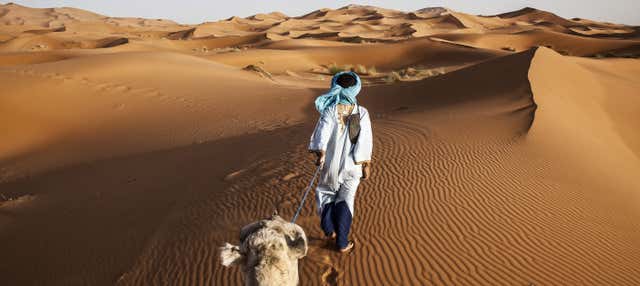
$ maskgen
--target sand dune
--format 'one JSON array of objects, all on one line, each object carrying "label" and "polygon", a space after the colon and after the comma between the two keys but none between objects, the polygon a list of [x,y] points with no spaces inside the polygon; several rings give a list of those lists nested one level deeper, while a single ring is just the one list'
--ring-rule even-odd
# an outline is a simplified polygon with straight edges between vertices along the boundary
[{"label": "sand dune", "polygon": [[[561,35],[544,38],[545,43],[534,44],[548,46],[559,51],[566,36],[597,37],[613,36],[619,39],[628,39],[638,44],[637,27],[591,21],[582,19],[568,20],[551,13],[531,8],[493,16],[476,16],[441,8],[422,9],[414,12],[405,12],[369,6],[350,5],[337,9],[323,9],[298,17],[290,17],[280,13],[260,14],[244,18],[232,17],[224,20],[196,25],[180,25],[172,21],[135,18],[114,18],[72,8],[35,9],[13,4],[2,5],[0,34],[9,39],[14,39],[24,33],[45,33],[50,37],[33,39],[26,44],[19,45],[8,43],[0,44],[0,49],[7,50],[94,48],[90,45],[83,45],[83,40],[96,41],[99,33],[116,34],[133,42],[150,43],[152,47],[158,39],[181,40],[207,38],[243,37],[264,35],[271,41],[294,39],[318,39],[351,42],[388,42],[448,33],[481,35],[486,33],[490,36],[499,31],[504,31],[498,34],[510,36],[510,31],[556,32]],[[251,46],[256,42],[228,41],[226,46]],[[584,41],[582,37],[571,41]],[[188,52],[192,52],[193,47],[189,47]]]},{"label": "sand dune", "polygon": [[[240,53],[218,54],[205,57],[214,61],[240,67],[257,63],[259,59],[268,71],[281,73],[287,70],[298,71],[307,71],[334,63],[339,65],[360,64],[370,67],[375,67],[380,70],[397,70],[405,67],[414,66],[437,67],[447,65],[464,65],[484,60],[505,52],[497,51],[481,49],[471,49],[454,45],[443,44],[426,39],[420,39],[399,43],[362,45],[320,45],[321,41],[314,41],[320,46],[311,48],[299,49],[274,49],[270,46],[266,46],[265,49],[255,49]],[[384,53],[385,57],[379,57],[380,53]],[[304,43],[308,43],[306,39]]]},{"label": "sand dune", "polygon": [[452,42],[486,49],[522,51],[539,46],[544,46],[555,50],[565,55],[580,56],[589,56],[604,55],[613,51],[624,49],[638,51],[640,46],[640,41],[634,40],[616,40],[610,39],[588,38],[551,31],[537,30],[529,30],[516,33],[508,34],[495,34],[491,33],[475,34],[450,34],[434,35],[433,38],[444,39]]},{"label": "sand dune", "polygon": [[[20,149],[25,147],[24,141],[33,136],[45,136],[43,144],[56,150],[47,153],[63,153],[50,159],[38,153],[33,159],[39,161],[54,161],[56,166],[74,162],[76,155],[83,160],[163,148],[206,141],[216,138],[236,135],[265,128],[299,122],[304,116],[295,113],[303,107],[303,102],[291,106],[291,112],[281,112],[277,115],[269,112],[256,113],[256,108],[263,108],[270,104],[278,104],[291,96],[307,93],[303,90],[276,86],[247,72],[204,60],[179,54],[147,53],[120,53],[116,54],[84,57],[31,67],[9,68],[3,70],[2,84],[6,87],[3,97],[3,128],[8,129],[10,141],[4,141],[2,159],[10,161],[18,156],[23,163],[30,160],[21,156]],[[130,138],[117,144],[98,144],[113,138]],[[57,122],[43,129],[40,121]],[[167,124],[155,125],[159,118],[165,118]],[[279,100],[271,101],[267,94],[278,95]],[[94,119],[78,121],[78,116],[92,117]],[[97,147],[81,151],[79,145]],[[82,113],[72,112],[82,105]],[[38,102],[40,107],[30,106],[32,102]],[[165,75],[148,77],[155,72]],[[254,90],[262,90],[261,94],[252,94]],[[147,62],[159,62],[149,67]],[[218,110],[237,110],[230,113]],[[256,118],[248,120],[247,114]],[[13,122],[24,122],[20,126]],[[133,126],[126,122],[137,122]],[[182,89],[188,85],[188,92]]]},{"label": "sand dune", "polygon": [[410,12],[356,5],[315,11],[295,18],[277,12],[192,25],[181,25],[171,21],[134,18],[114,18],[72,8],[35,9],[9,3],[0,7],[0,191],[0,285],[241,285],[240,271],[221,267],[216,248],[226,241],[236,241],[239,227],[278,210],[284,218],[291,217],[314,167],[305,147],[318,115],[311,105],[315,96],[326,89],[332,72],[351,68],[362,74],[365,86],[358,100],[371,111],[374,127],[373,178],[363,183],[357,198],[353,235],[355,252],[341,256],[322,237],[312,203],[307,203],[298,222],[309,236],[310,249],[299,270],[304,285],[640,285],[640,206],[640,136],[636,130],[640,121],[640,89],[637,27],[562,17],[532,8],[491,16],[476,16],[437,7]]}]

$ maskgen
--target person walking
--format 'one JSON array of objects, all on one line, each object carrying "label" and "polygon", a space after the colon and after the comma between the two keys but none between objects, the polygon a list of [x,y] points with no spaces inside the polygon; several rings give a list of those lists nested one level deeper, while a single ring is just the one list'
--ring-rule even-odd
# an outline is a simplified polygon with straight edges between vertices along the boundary
[{"label": "person walking", "polygon": [[356,97],[361,89],[361,80],[355,72],[340,72],[333,76],[330,90],[315,100],[315,105],[320,117],[310,138],[309,151],[316,155],[316,165],[321,168],[319,182],[316,191],[316,206],[321,219],[321,227],[327,238],[336,239],[336,247],[342,252],[349,252],[354,246],[354,242],[348,239],[354,213],[355,195],[360,182],[369,178],[370,174],[371,157],[373,148],[371,123],[367,109],[357,104]]}]

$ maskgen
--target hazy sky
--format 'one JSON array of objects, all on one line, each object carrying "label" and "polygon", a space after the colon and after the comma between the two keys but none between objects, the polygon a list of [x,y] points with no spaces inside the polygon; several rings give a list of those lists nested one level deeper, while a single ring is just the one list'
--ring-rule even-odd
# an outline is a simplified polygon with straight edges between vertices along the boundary
[{"label": "hazy sky", "polygon": [[[442,6],[465,13],[489,15],[516,10],[528,6],[552,12],[567,18],[577,17],[610,22],[636,25],[640,25],[640,0],[543,0],[531,1],[509,0],[497,0],[471,1],[467,0],[435,1],[381,0],[376,1],[296,0],[231,0],[227,1],[197,0],[164,1],[159,0],[16,0],[12,2],[31,7],[55,7],[66,6],[84,9],[110,16],[123,16],[172,19],[181,23],[192,24],[217,20],[233,16],[248,16],[258,13],[279,11],[291,16],[299,16],[320,8],[336,8],[352,4],[362,4],[409,11],[427,7]],[[0,1],[0,3],[6,3],[11,1]]]}]

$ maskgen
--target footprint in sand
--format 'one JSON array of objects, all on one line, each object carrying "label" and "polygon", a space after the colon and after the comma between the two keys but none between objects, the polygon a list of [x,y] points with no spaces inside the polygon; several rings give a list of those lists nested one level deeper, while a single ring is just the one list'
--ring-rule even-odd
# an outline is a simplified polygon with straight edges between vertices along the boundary
[{"label": "footprint in sand", "polygon": [[236,171],[229,174],[224,177],[225,182],[226,181],[230,181],[236,178],[237,178],[243,174],[246,170],[247,169],[243,169]]},{"label": "footprint in sand", "polygon": [[341,273],[337,267],[335,262],[331,258],[331,254],[333,250],[333,243],[322,238],[309,237],[309,253],[308,257],[314,262],[312,263],[319,265],[321,269],[325,269],[324,270],[321,275],[321,280],[324,285],[338,285],[338,280],[341,275]]},{"label": "footprint in sand", "polygon": [[293,172],[295,173],[290,173],[282,177],[282,181],[288,181],[292,179],[300,176],[300,174]]},{"label": "footprint in sand", "polygon": [[4,196],[5,195],[0,196],[0,210],[14,210],[21,207],[25,206],[36,199],[36,195],[27,194],[23,195],[16,198],[12,198]]},{"label": "footprint in sand", "polygon": [[49,77],[56,80],[64,80],[69,78],[63,75],[59,73],[51,73],[53,74],[49,74]]},{"label": "footprint in sand", "polygon": [[111,89],[111,88],[110,84],[104,83],[98,83],[100,84],[96,84],[95,86],[98,90],[103,91]]},{"label": "footprint in sand", "polygon": [[132,89],[128,86],[122,85],[118,85],[120,86],[115,86],[115,91],[120,92],[126,92]]},{"label": "footprint in sand", "polygon": [[162,93],[154,88],[142,88],[138,89],[135,89],[135,92],[138,93],[142,94],[143,97],[148,98],[153,98],[164,99],[166,96]]},{"label": "footprint in sand", "polygon": [[322,275],[322,281],[327,285],[337,285],[337,281],[339,274],[335,267],[331,267],[325,271]]},{"label": "footprint in sand", "polygon": [[123,110],[125,108],[125,104],[123,103],[117,103],[119,104],[114,104],[113,109],[116,110]]}]

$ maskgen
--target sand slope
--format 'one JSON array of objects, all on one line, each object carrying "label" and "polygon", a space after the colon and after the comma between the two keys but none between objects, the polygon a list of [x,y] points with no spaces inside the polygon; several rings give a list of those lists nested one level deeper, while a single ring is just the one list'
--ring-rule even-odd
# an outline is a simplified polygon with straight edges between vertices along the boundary
[{"label": "sand slope", "polygon": [[494,16],[474,16],[438,7],[409,12],[357,5],[315,11],[297,18],[275,13],[184,26],[170,21],[109,17],[71,8],[36,9],[10,4],[0,6],[0,254],[0,285],[242,285],[239,269],[220,266],[217,246],[236,241],[240,227],[278,210],[283,217],[291,217],[314,168],[305,147],[318,115],[311,103],[327,87],[331,69],[361,68],[365,85],[358,100],[371,111],[374,127],[373,177],[359,188],[352,238],[357,242],[355,252],[341,256],[322,238],[313,206],[309,200],[298,222],[307,232],[311,247],[299,270],[304,285],[640,285],[640,181],[640,136],[637,131],[640,114],[640,61],[624,58],[638,55],[635,27],[566,18],[531,8]]},{"label": "sand slope", "polygon": [[[304,118],[299,111],[304,105],[304,101],[291,104],[288,112],[277,111],[277,105],[308,92],[295,88],[277,87],[267,80],[243,70],[224,66],[213,62],[178,54],[160,53],[121,53],[77,58],[42,65],[0,69],[2,85],[6,87],[2,98],[2,127],[9,139],[2,142],[2,165],[32,165],[31,172],[44,167],[55,167],[76,162],[185,145],[293,124]],[[265,112],[263,108],[270,108],[273,112]],[[158,62],[150,67],[149,62]],[[158,125],[160,118],[164,123]]]}]

